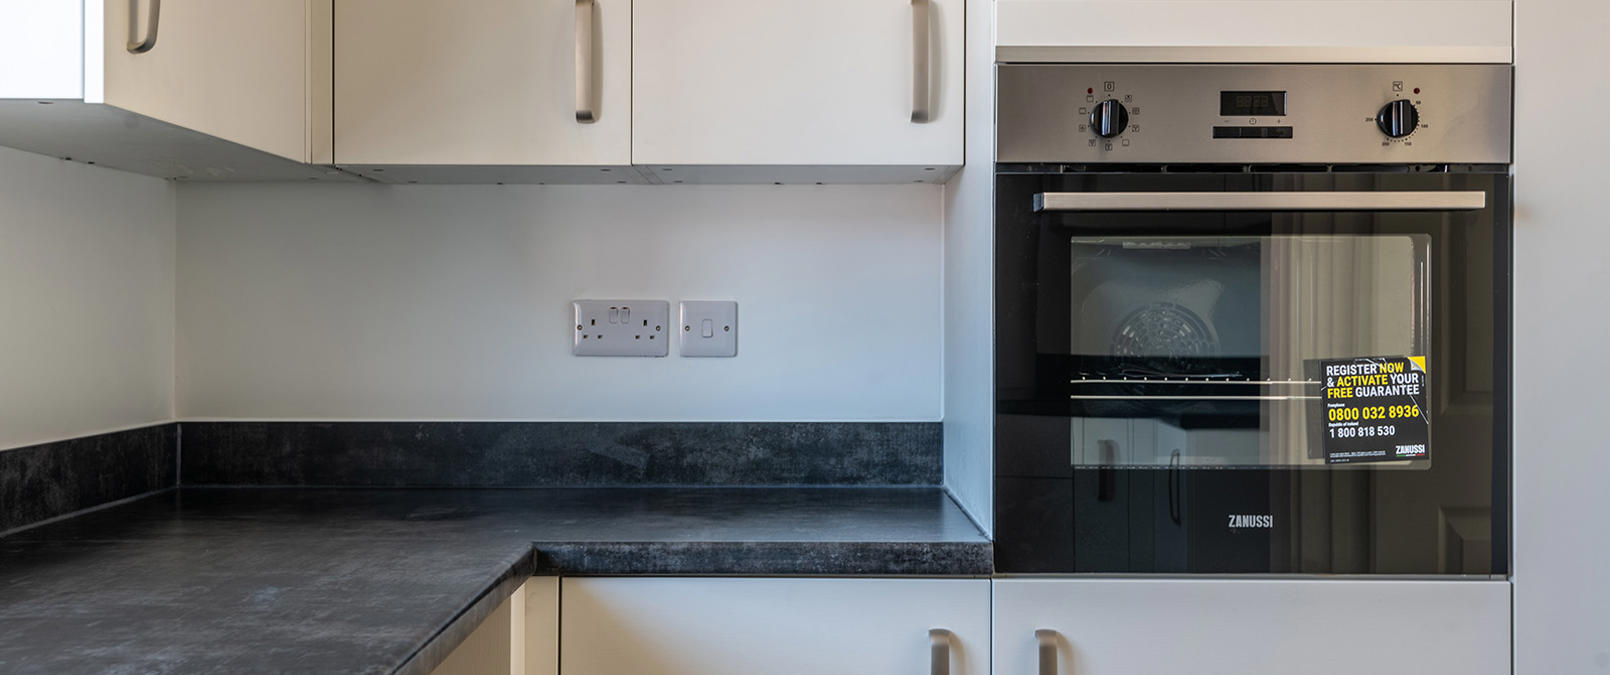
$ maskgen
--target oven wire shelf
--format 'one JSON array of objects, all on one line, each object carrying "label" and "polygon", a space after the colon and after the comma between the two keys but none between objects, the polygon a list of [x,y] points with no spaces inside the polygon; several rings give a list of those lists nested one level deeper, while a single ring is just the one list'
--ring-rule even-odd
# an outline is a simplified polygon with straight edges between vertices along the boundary
[{"label": "oven wire shelf", "polygon": [[[1276,379],[1253,380],[1206,377],[1150,377],[1128,378],[1091,377],[1069,379],[1069,385],[1122,385],[1128,387],[1162,386],[1189,387],[1204,385],[1229,385],[1237,387],[1298,387],[1319,386],[1322,382],[1311,380]],[[1215,394],[1182,394],[1169,392],[1153,394],[1145,393],[1121,394],[1072,394],[1068,397],[1073,400],[1142,400],[1195,401],[1264,401],[1319,400],[1320,396],[1301,393]]]}]

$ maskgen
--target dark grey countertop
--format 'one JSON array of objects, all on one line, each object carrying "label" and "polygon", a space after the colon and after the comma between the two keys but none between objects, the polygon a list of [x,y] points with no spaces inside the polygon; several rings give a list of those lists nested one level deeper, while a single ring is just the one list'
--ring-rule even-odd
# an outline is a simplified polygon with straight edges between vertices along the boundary
[{"label": "dark grey countertop", "polygon": [[991,544],[945,494],[936,488],[554,488],[519,490],[217,489],[185,488],[0,538],[0,673],[78,673],[299,672],[426,673],[531,574],[982,576],[992,572]]}]

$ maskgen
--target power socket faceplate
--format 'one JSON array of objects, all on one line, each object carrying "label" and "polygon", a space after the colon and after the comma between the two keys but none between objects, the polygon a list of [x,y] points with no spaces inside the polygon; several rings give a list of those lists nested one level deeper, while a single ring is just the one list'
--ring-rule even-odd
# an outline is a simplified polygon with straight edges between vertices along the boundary
[{"label": "power socket faceplate", "polygon": [[680,355],[687,357],[734,357],[736,353],[737,331],[737,303],[730,301],[682,301],[680,308]]},{"label": "power socket faceplate", "polygon": [[669,303],[665,301],[633,300],[578,300],[572,302],[574,311],[573,356],[618,356],[663,357],[668,356]]}]

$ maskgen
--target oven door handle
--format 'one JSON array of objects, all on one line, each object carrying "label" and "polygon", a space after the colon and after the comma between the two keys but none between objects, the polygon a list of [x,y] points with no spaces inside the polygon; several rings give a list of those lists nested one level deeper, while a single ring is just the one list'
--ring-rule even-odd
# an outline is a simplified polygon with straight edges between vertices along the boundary
[{"label": "oven door handle", "polygon": [[1487,194],[1480,191],[1325,191],[1321,192],[1046,192],[1033,195],[1033,209],[1037,212],[1183,211],[1467,211],[1484,209],[1487,205]]}]

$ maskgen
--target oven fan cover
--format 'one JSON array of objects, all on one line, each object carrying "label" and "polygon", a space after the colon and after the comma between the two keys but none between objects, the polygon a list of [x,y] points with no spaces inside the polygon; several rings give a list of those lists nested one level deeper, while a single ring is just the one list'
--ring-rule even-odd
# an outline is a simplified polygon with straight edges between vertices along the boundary
[{"label": "oven fan cover", "polygon": [[1112,338],[1111,355],[1123,357],[1151,357],[1169,360],[1217,355],[1220,351],[1217,336],[1208,324],[1196,311],[1172,301],[1157,301],[1141,306],[1133,311],[1119,323]]}]

